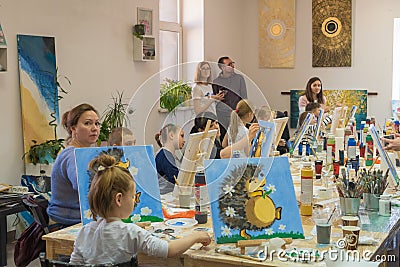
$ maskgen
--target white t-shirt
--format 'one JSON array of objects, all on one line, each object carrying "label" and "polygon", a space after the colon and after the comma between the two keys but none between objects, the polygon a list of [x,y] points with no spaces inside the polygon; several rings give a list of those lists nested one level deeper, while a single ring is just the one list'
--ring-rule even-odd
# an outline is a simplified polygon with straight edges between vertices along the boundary
[{"label": "white t-shirt", "polygon": [[212,95],[213,93],[212,86],[209,84],[201,84],[195,83],[195,84],[192,90],[192,96],[193,100],[200,100],[200,105],[201,107],[205,106],[210,103],[210,105],[203,112],[208,111],[214,113],[212,114],[216,114],[216,104],[214,100],[208,97]]},{"label": "white t-shirt", "polygon": [[157,237],[153,236],[147,231],[132,223],[125,223],[121,221],[113,221],[108,223],[103,219],[100,220],[91,222],[85,225],[79,232],[74,244],[74,250],[71,256],[70,263],[77,264],[92,264],[115,263],[120,263],[129,261],[131,257],[140,251],[152,256],[167,258],[168,254],[168,242]]}]

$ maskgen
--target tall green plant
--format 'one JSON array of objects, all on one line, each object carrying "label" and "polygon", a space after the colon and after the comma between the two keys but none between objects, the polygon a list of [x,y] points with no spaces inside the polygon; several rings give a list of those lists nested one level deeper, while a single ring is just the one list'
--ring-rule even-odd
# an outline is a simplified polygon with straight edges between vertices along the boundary
[{"label": "tall green plant", "polygon": [[128,122],[126,115],[126,111],[128,104],[123,102],[123,92],[117,91],[117,96],[112,95],[112,100],[113,100],[112,104],[109,104],[106,109],[103,113],[101,119],[101,126],[100,130],[99,141],[107,141],[110,133],[113,128],[126,126]]}]

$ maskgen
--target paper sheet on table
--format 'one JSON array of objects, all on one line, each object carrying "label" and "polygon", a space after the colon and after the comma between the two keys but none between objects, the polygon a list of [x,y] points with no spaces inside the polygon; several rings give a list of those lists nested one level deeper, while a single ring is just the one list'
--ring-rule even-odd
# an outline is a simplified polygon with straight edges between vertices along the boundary
[{"label": "paper sheet on table", "polygon": [[246,247],[246,251],[244,255],[240,253],[240,248],[235,247],[235,246],[224,245],[216,248],[216,252],[220,253],[239,257],[252,260],[259,261],[265,261],[267,257],[267,251],[266,246],[248,247]]}]

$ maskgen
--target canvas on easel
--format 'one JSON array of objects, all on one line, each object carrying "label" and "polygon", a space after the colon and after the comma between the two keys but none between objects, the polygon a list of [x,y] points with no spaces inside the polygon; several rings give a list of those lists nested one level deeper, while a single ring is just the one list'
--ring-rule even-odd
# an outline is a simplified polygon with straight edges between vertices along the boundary
[{"label": "canvas on easel", "polygon": [[284,117],[282,118],[277,118],[273,119],[273,121],[275,124],[275,135],[274,146],[277,147],[280,140],[284,131],[284,130],[289,118],[288,117]]},{"label": "canvas on easel", "polygon": [[93,175],[88,170],[88,166],[91,160],[103,153],[113,156],[117,159],[118,164],[127,168],[134,178],[137,193],[140,193],[139,203],[137,203],[130,217],[130,222],[141,222],[145,221],[158,222],[163,221],[163,217],[158,180],[155,164],[154,151],[152,146],[128,146],[124,147],[102,147],[80,148],[75,149],[75,154],[77,173],[79,197],[82,223],[86,224],[92,221],[90,209],[88,201],[88,193]]},{"label": "canvas on easel", "polygon": [[309,113],[308,113],[302,124],[299,128],[294,135],[292,145],[291,143],[290,150],[291,155],[293,152],[297,147],[300,143],[305,133],[309,126],[312,119],[313,114]]},{"label": "canvas on easel", "polygon": [[260,127],[260,129],[257,133],[252,143],[252,145],[250,153],[250,157],[269,157],[273,142],[275,135],[275,123],[266,121],[259,120],[258,123]]},{"label": "canvas on easel", "polygon": [[334,134],[336,133],[336,129],[345,127],[344,122],[346,115],[348,107],[346,106],[342,107],[336,107],[334,110],[331,127],[331,133]]},{"label": "canvas on easel", "polygon": [[398,186],[400,181],[394,164],[388,154],[386,150],[384,150],[378,134],[374,125],[369,126],[369,131],[370,133],[374,143],[375,143],[381,158],[385,163],[388,167],[391,175],[389,176],[393,179],[389,183],[396,187]]},{"label": "canvas on easel", "polygon": [[191,186],[194,182],[194,178],[196,171],[198,167],[205,167],[203,162],[205,159],[209,159],[214,143],[217,134],[217,130],[209,130],[211,131],[190,134],[189,138],[182,161],[177,179],[179,186]]},{"label": "canvas on easel", "polygon": [[289,162],[287,157],[271,157],[267,158],[238,158],[204,161],[208,166],[205,170],[207,186],[211,208],[214,235],[216,243],[233,243],[240,240],[253,239],[268,239],[276,237],[286,238],[304,238],[304,235],[290,170]]}]

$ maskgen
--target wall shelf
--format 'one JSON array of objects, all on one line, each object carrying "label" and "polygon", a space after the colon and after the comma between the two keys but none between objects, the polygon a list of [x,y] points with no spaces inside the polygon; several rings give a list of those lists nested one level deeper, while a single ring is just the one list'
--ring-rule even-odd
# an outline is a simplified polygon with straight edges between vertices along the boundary
[{"label": "wall shelf", "polygon": [[4,72],[7,71],[7,48],[5,36],[1,26],[1,23],[0,25],[0,72]]},{"label": "wall shelf", "polygon": [[143,36],[143,40],[140,39],[134,36],[133,45],[134,43],[133,50],[133,57],[134,61],[155,61],[156,57],[155,41],[155,37],[147,36]]}]

